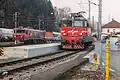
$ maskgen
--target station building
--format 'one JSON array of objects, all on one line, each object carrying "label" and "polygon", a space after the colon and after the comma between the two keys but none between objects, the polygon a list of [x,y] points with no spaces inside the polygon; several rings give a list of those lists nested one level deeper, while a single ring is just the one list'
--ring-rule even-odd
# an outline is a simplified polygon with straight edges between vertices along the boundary
[{"label": "station building", "polygon": [[117,21],[113,19],[112,20],[112,21],[108,23],[103,26],[102,27],[102,34],[111,34],[115,33],[120,32],[120,23]]}]

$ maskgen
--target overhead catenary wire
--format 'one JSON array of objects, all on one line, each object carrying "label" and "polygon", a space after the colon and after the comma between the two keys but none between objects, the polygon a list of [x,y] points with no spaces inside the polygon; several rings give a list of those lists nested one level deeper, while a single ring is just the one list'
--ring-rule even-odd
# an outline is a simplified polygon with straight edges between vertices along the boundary
[{"label": "overhead catenary wire", "polygon": [[88,3],[87,2],[83,2],[83,0],[78,0],[80,1],[76,1],[77,3],[81,8],[82,9],[85,11],[88,11],[88,8],[85,8],[85,3],[87,6]]}]

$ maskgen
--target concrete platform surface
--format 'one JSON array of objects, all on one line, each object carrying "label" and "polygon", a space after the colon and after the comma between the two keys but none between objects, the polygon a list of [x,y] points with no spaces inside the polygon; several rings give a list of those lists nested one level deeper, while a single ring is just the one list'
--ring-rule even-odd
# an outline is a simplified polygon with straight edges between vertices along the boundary
[{"label": "concrete platform surface", "polygon": [[48,53],[55,52],[59,50],[59,47],[60,43],[53,43],[51,44],[46,44],[32,45],[24,46],[10,47],[5,47],[4,49],[4,53],[6,57],[14,57],[23,58],[32,57],[40,55],[44,55]]},{"label": "concrete platform surface", "polygon": [[53,43],[49,44],[41,44],[29,45],[20,46],[10,47],[6,47],[9,48],[15,48],[28,49],[38,48],[49,47],[47,46],[51,47],[50,46],[60,45],[60,43]]}]

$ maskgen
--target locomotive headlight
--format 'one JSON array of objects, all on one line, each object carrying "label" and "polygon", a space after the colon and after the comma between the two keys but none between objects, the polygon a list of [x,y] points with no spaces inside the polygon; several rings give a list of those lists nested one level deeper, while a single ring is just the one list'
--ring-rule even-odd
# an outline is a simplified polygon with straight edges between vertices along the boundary
[{"label": "locomotive headlight", "polygon": [[62,31],[60,32],[64,32],[66,31]]},{"label": "locomotive headlight", "polygon": [[15,38],[16,38],[16,35],[12,36]]},{"label": "locomotive headlight", "polygon": [[67,36],[67,33],[63,33],[64,36]]},{"label": "locomotive headlight", "polygon": [[80,36],[82,36],[82,33],[77,34]]}]

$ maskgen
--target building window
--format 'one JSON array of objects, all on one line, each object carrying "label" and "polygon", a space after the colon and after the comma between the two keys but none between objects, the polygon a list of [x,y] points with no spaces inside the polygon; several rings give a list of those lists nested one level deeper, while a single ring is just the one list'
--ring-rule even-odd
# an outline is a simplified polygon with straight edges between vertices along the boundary
[{"label": "building window", "polygon": [[109,33],[110,32],[108,28],[107,32]]}]

